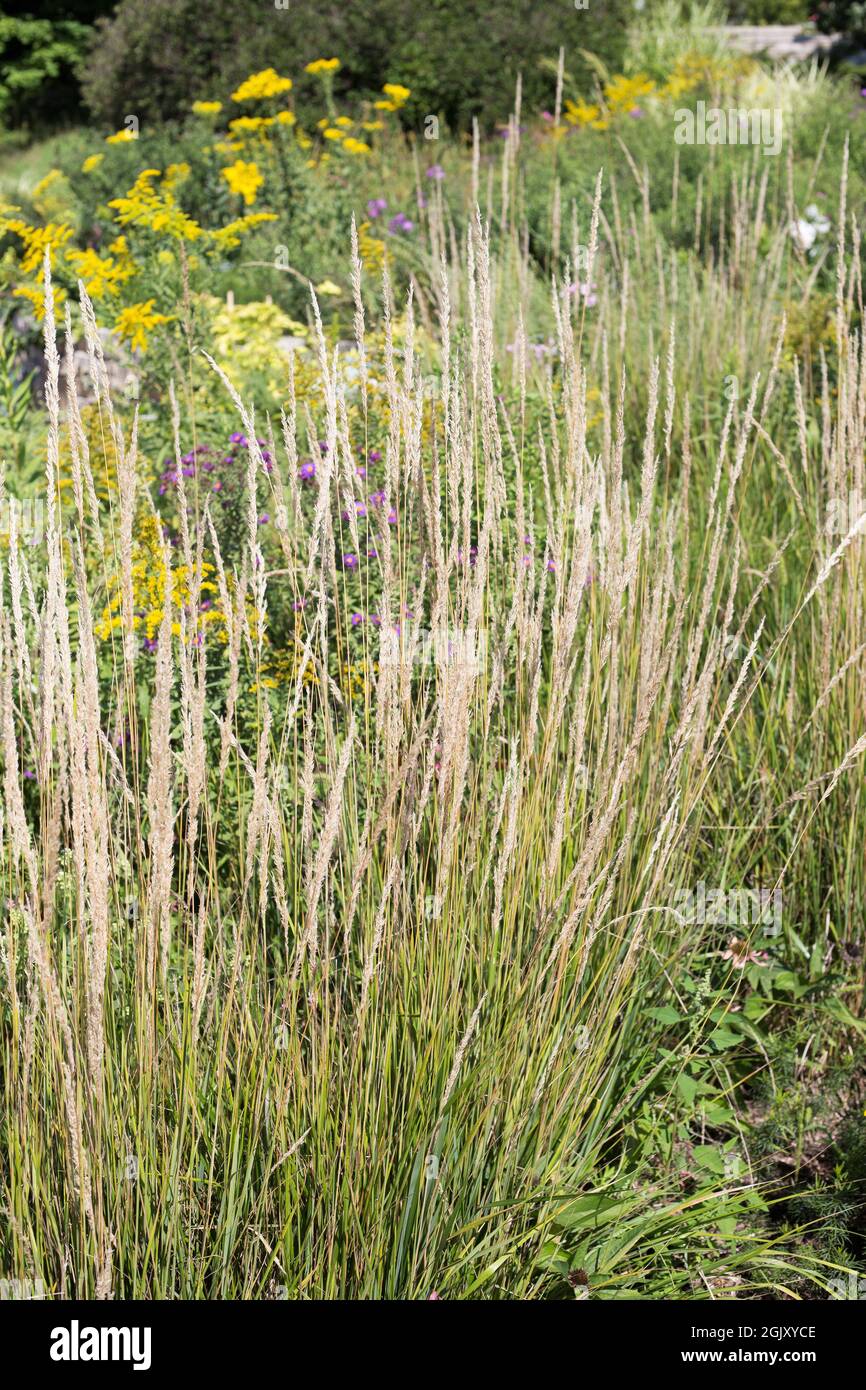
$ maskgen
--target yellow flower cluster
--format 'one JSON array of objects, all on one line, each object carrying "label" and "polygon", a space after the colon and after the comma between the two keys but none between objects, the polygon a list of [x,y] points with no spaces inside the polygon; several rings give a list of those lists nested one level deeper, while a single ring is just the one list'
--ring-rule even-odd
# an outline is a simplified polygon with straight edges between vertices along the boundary
[{"label": "yellow flower cluster", "polygon": [[19,219],[1,219],[0,224],[0,232],[11,232],[19,237],[25,245],[20,265],[22,271],[27,274],[41,269],[47,249],[53,266],[56,254],[72,237],[72,228],[65,224],[48,223],[43,226],[32,226]]},{"label": "yellow flower cluster", "polygon": [[269,68],[249,77],[231,95],[231,99],[236,102],[266,99],[289,91],[292,87],[291,79],[279,76],[273,68]]},{"label": "yellow flower cluster", "polygon": [[316,75],[335,72],[340,68],[341,64],[339,59],[335,58],[329,59],[320,59],[312,61],[305,66],[305,71],[309,74]]},{"label": "yellow flower cluster", "polygon": [[593,129],[602,130],[607,129],[608,123],[603,117],[599,106],[586,103],[581,100],[576,102],[568,98],[565,103],[564,118],[567,124],[574,126],[588,126]]},{"label": "yellow flower cluster", "polygon": [[118,315],[114,325],[114,330],[122,340],[129,343],[133,350],[138,349],[144,352],[147,348],[147,332],[160,325],[171,321],[171,317],[157,312],[152,308],[156,300],[152,298],[147,301],[125,307]]},{"label": "yellow flower cluster", "polygon": [[[254,693],[261,689],[274,689],[295,685],[300,674],[304,651],[301,622],[295,621],[296,634],[290,638],[287,649],[267,651],[259,668],[258,679],[251,684],[250,689]],[[303,671],[303,684],[308,685],[318,685],[318,678],[312,661],[308,659]]]},{"label": "yellow flower cluster", "polygon": [[245,204],[249,206],[254,202],[259,187],[263,184],[264,180],[255,162],[248,162],[238,159],[233,165],[223,168],[221,172],[232,193],[242,196]]},{"label": "yellow flower cluster", "polygon": [[639,74],[631,79],[619,74],[604,86],[604,95],[607,107],[612,114],[626,113],[638,106],[641,100],[652,96],[655,91],[655,83],[643,74]]},{"label": "yellow flower cluster", "polygon": [[376,109],[391,112],[395,112],[402,108],[411,93],[410,89],[398,84],[388,83],[382,89],[386,98],[375,102]]},{"label": "yellow flower cluster", "polygon": [[[13,291],[13,296],[25,299],[30,304],[35,320],[40,324],[44,317],[44,291],[41,286],[23,285],[16,287]],[[57,320],[59,308],[66,298],[66,291],[60,286],[52,284],[52,297],[55,320]]]},{"label": "yellow flower cluster", "polygon": [[160,177],[161,171],[157,169],[144,169],[125,196],[111,200],[108,205],[117,211],[117,220],[121,226],[133,224],[185,240],[194,240],[205,234],[199,224],[185,213],[176,202],[173,191],[175,184],[189,172],[189,165],[169,166],[159,191],[153,187],[154,180]]},{"label": "yellow flower cluster", "polygon": [[[221,258],[240,244],[242,236],[261,224],[276,219],[275,212],[244,212],[222,227],[208,230],[183,209],[177,189],[190,173],[189,165],[177,163],[164,170],[146,167],[138,172],[131,187],[108,202],[116,226],[109,244],[82,248],[74,244],[77,203],[69,180],[58,170],[52,170],[30,195],[40,226],[22,220],[19,207],[0,206],[0,233],[20,238],[21,249],[8,258],[30,282],[17,285],[12,293],[27,300],[39,321],[44,313],[44,290],[39,282],[46,250],[57,273],[53,285],[55,311],[62,304],[72,283],[80,281],[92,299],[114,299],[115,331],[136,350],[146,349],[153,329],[172,321],[174,316],[158,311],[163,298],[144,298],[152,283],[130,304],[126,283],[152,265],[176,267],[181,256],[191,271],[202,261],[184,247],[196,242],[206,258]],[[246,210],[259,201],[285,133],[289,132],[298,149],[309,153],[308,166],[326,165],[332,150],[357,159],[372,155],[371,134],[383,128],[382,119],[356,121],[332,110],[329,79],[342,67],[339,58],[320,58],[306,65],[307,72],[325,79],[330,115],[319,122],[320,143],[299,127],[292,109],[259,108],[268,114],[238,114],[203,150],[204,155],[223,156],[218,173]],[[265,102],[292,91],[292,80],[269,67],[248,77],[230,94],[233,103]],[[385,243],[371,234],[367,223],[358,235],[363,264],[379,271],[385,258]],[[410,96],[410,88],[389,82],[383,89],[382,110],[399,111]],[[190,104],[193,115],[215,122],[227,104],[219,100],[196,100]],[[84,157],[81,172],[90,175],[116,157],[104,150]],[[138,138],[136,130],[122,129],[106,137],[107,146],[126,145]],[[327,280],[319,288],[320,294],[343,292]]]},{"label": "yellow flower cluster", "polygon": [[222,250],[234,249],[240,244],[241,236],[256,226],[268,222],[276,220],[276,214],[264,212],[246,214],[223,227],[210,234],[212,242]]},{"label": "yellow flower cluster", "polygon": [[[167,591],[175,611],[189,605],[191,597],[191,575],[187,566],[181,565],[171,570],[170,590],[159,532],[160,523],[154,515],[148,515],[141,520],[133,552],[132,572],[134,617],[133,628],[142,632],[152,642],[158,634],[163,617]],[[94,628],[101,640],[108,640],[113,632],[122,628],[122,577],[112,573],[107,580],[108,600]],[[187,636],[190,641],[208,626],[216,625],[218,640],[226,641],[224,614],[216,605],[196,615],[195,622],[188,623]],[[215,572],[213,566],[203,562],[201,590],[202,595],[216,594],[219,587],[208,577]],[[181,636],[180,622],[172,623],[172,635]]]},{"label": "yellow flower cluster", "polygon": [[83,283],[88,294],[93,300],[116,293],[121,285],[136,273],[136,267],[130,254],[125,236],[120,235],[108,248],[109,254],[103,258],[92,248],[80,249],[72,248],[67,251],[66,260]]},{"label": "yellow flower cluster", "polygon": [[380,276],[383,267],[386,253],[386,245],[384,241],[370,234],[371,224],[368,220],[358,226],[358,245],[359,255],[363,266],[366,270]]},{"label": "yellow flower cluster", "polygon": [[[754,71],[754,60],[746,58],[715,59],[699,54],[690,53],[680,57],[667,81],[658,85],[644,73],[629,77],[621,74],[614,75],[603,87],[603,106],[582,100],[565,99],[563,117],[566,126],[585,127],[602,131],[607,129],[612,118],[632,112],[647,100],[677,100],[701,84],[720,87]],[[551,128],[551,135],[562,136],[564,127]]]}]

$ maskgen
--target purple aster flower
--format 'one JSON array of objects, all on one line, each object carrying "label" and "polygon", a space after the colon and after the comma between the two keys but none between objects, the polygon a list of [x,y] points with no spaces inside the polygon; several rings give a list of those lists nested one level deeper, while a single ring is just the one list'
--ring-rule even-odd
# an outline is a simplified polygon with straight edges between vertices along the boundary
[{"label": "purple aster flower", "polygon": [[596,287],[594,282],[581,282],[579,283],[574,283],[568,286],[568,292],[573,295],[576,294],[583,298],[587,307],[591,308],[595,306],[597,302],[597,296],[595,292]]},{"label": "purple aster flower", "polygon": [[405,213],[400,212],[390,219],[388,226],[389,234],[408,233],[414,229],[414,223],[407,217]]},{"label": "purple aster flower", "polygon": [[316,475],[316,464],[310,459],[304,461],[298,470],[298,475],[302,481],[308,481],[313,479]]},{"label": "purple aster flower", "polygon": [[386,210],[387,206],[386,200],[382,198],[375,198],[367,202],[367,212],[371,219],[376,219]]},{"label": "purple aster flower", "polygon": [[397,525],[398,521],[396,510],[392,509],[389,513],[387,520],[390,525]]},{"label": "purple aster flower", "polygon": [[269,514],[265,512],[258,519],[258,524],[261,525],[268,523],[270,519]]},{"label": "purple aster flower", "polygon": [[353,612],[350,619],[352,627],[356,627],[363,623],[364,619],[364,615],[359,612]]},{"label": "purple aster flower", "polygon": [[382,456],[380,451],[376,450],[371,450],[368,454],[368,461],[372,463],[376,463],[380,461]]},{"label": "purple aster flower", "polygon": [[230,440],[231,443],[244,447],[248,447],[248,442],[245,436],[241,432],[231,433]]},{"label": "purple aster flower", "polygon": [[439,164],[435,163],[426,170],[426,177],[433,180],[440,181],[445,178],[445,172]]},{"label": "purple aster flower", "polygon": [[355,570],[358,566],[358,556],[352,552],[343,554],[342,559],[344,568],[350,570]]}]

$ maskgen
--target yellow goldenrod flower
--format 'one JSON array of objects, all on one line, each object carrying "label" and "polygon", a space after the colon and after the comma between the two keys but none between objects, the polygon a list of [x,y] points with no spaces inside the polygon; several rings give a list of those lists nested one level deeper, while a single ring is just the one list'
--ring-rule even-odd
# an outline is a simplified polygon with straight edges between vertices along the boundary
[{"label": "yellow goldenrod flower", "polygon": [[247,162],[237,159],[233,165],[223,168],[221,172],[233,193],[241,195],[248,206],[254,202],[259,187],[263,184],[264,180],[255,162]]},{"label": "yellow goldenrod flower", "polygon": [[[13,296],[26,299],[30,304],[37,322],[42,323],[44,316],[44,288],[40,286],[31,286],[25,285],[17,287],[13,290]],[[58,309],[66,297],[66,292],[62,287],[52,284],[52,291],[55,320],[59,318]]]},{"label": "yellow goldenrod flower", "polygon": [[114,330],[122,340],[128,342],[133,349],[147,350],[147,332],[157,326],[171,321],[171,316],[165,316],[153,310],[154,298],[145,302],[129,306],[120,312],[114,324]]},{"label": "yellow goldenrod flower", "polygon": [[643,74],[639,74],[632,78],[617,75],[604,86],[604,96],[612,112],[628,111],[636,106],[640,98],[652,95],[655,90],[655,83]]},{"label": "yellow goldenrod flower", "polygon": [[343,149],[353,154],[365,154],[371,152],[371,148],[366,142],[350,137],[343,142]]},{"label": "yellow goldenrod flower", "polygon": [[121,237],[112,245],[119,254],[102,257],[92,248],[80,250],[74,248],[66,252],[66,259],[84,285],[89,296],[93,299],[101,299],[104,295],[117,293],[119,286],[136,273],[136,266],[129,255],[125,238]]},{"label": "yellow goldenrod flower", "polygon": [[326,279],[315,287],[318,294],[328,295],[332,296],[341,294],[342,290],[332,280]]},{"label": "yellow goldenrod flower", "polygon": [[390,98],[395,102],[402,105],[408,98],[410,94],[410,90],[401,85],[388,83],[384,85],[382,89],[386,96]]},{"label": "yellow goldenrod flower", "polygon": [[171,189],[177,184],[186,180],[189,176],[191,172],[191,166],[186,161],[175,164],[170,164],[167,168],[163,180],[163,190]]},{"label": "yellow goldenrod flower", "polygon": [[353,125],[353,121],[346,116],[338,116],[334,123],[338,126],[348,128]]},{"label": "yellow goldenrod flower", "polygon": [[192,110],[194,114],[202,116],[216,116],[222,109],[222,102],[216,101],[195,101],[192,106]]},{"label": "yellow goldenrod flower", "polygon": [[340,69],[341,64],[339,59],[336,58],[315,60],[306,65],[305,70],[308,74],[317,74],[334,72]]},{"label": "yellow goldenrod flower", "polygon": [[398,108],[396,104],[389,100],[380,100],[374,103],[375,109],[391,112],[396,111]]},{"label": "yellow goldenrod flower", "polygon": [[360,258],[365,269],[378,274],[381,272],[387,249],[384,241],[370,235],[371,222],[367,221],[358,226],[358,241]]},{"label": "yellow goldenrod flower", "polygon": [[265,118],[259,117],[250,117],[248,116],[234,119],[229,124],[229,129],[234,133],[256,132],[260,130],[265,126],[266,122]]},{"label": "yellow goldenrod flower", "polygon": [[329,126],[324,129],[323,133],[325,138],[334,141],[341,141],[344,137],[343,131]]},{"label": "yellow goldenrod flower", "polygon": [[291,90],[292,84],[291,79],[279,76],[273,68],[268,68],[256,74],[252,75],[232,94],[231,99],[236,102],[265,99]]},{"label": "yellow goldenrod flower", "polygon": [[296,115],[290,110],[288,109],[278,112],[275,119],[278,124],[290,126],[296,124]]},{"label": "yellow goldenrod flower", "polygon": [[47,249],[50,254],[53,266],[54,254],[69,241],[72,235],[72,228],[64,223],[48,223],[41,227],[34,227],[18,219],[6,219],[2,229],[11,232],[19,237],[24,243],[24,250],[21,262],[21,270],[26,274],[41,269]]},{"label": "yellow goldenrod flower", "polygon": [[117,210],[117,220],[121,226],[133,223],[183,239],[193,240],[203,235],[203,230],[195,220],[187,216],[176,203],[172,189],[173,185],[188,174],[190,166],[183,164],[169,166],[160,192],[152,187],[153,180],[161,175],[159,169],[145,169],[138,177],[132,189],[123,197],[111,200],[108,205]]},{"label": "yellow goldenrod flower", "polygon": [[248,214],[211,233],[211,238],[215,245],[224,250],[234,248],[240,244],[240,236],[253,228],[265,222],[276,220],[276,214],[264,212]]},{"label": "yellow goldenrod flower", "polygon": [[590,105],[582,101],[576,102],[566,99],[564,117],[566,122],[571,125],[587,125],[595,129],[603,129],[607,128],[607,123],[601,119],[601,112],[599,107],[595,105]]},{"label": "yellow goldenrod flower", "polygon": [[85,159],[81,167],[83,173],[89,173],[95,170],[103,160],[104,156],[102,153],[89,156]]},{"label": "yellow goldenrod flower", "polygon": [[362,122],[362,130],[369,132],[373,132],[381,130],[384,128],[384,123],[379,120]]},{"label": "yellow goldenrod flower", "polygon": [[137,140],[138,136],[137,132],[125,128],[106,138],[106,142],[110,144],[115,144],[126,143]]},{"label": "yellow goldenrod flower", "polygon": [[35,202],[43,197],[43,196],[58,179],[62,179],[61,171],[57,169],[52,169],[32,188],[31,198]]}]

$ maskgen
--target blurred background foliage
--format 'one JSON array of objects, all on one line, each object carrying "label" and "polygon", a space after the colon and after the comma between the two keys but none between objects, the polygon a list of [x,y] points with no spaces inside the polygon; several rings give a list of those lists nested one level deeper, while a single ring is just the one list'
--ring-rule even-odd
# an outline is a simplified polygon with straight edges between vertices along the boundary
[{"label": "blurred background foliage", "polygon": [[[24,5],[0,4],[0,130],[28,129],[37,133],[88,118],[114,128],[130,113],[149,124],[168,122],[188,112],[191,102],[226,90],[263,66],[300,73],[309,60],[338,53],[344,63],[335,83],[335,98],[379,94],[384,83],[397,80],[412,89],[412,97],[401,114],[404,123],[417,127],[427,115],[436,114],[451,131],[467,132],[476,118],[486,132],[511,108],[516,80],[520,72],[526,109],[537,110],[550,100],[551,68],[562,46],[575,79],[588,83],[597,69],[586,56],[590,53],[610,71],[621,69],[629,24],[651,14],[665,0],[594,0],[584,10],[565,0],[430,0],[421,8],[399,0],[365,0],[361,3],[313,0],[126,0],[25,0]],[[814,20],[822,31],[846,33],[855,44],[866,42],[866,0],[731,0],[718,16],[739,24],[791,24]],[[310,116],[318,96],[316,81],[301,77],[294,95],[299,118]]]}]

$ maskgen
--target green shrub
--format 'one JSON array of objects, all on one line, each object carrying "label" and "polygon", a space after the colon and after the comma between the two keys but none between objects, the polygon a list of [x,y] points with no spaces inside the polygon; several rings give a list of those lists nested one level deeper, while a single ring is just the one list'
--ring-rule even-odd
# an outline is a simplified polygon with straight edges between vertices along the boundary
[{"label": "green shrub", "polygon": [[79,102],[75,70],[87,49],[91,34],[89,27],[73,19],[51,19],[26,16],[13,17],[0,13],[0,125],[16,126],[37,124],[60,110],[67,112],[75,109]]},{"label": "green shrub", "polygon": [[807,0],[734,0],[729,9],[730,22],[751,25],[776,24],[796,24],[806,21],[813,11]]},{"label": "green shrub", "polygon": [[369,0],[362,6],[321,7],[315,0],[291,0],[290,8],[263,7],[259,0],[153,0],[145,6],[134,0],[122,0],[113,18],[101,20],[82,81],[86,99],[96,119],[112,125],[133,112],[143,123],[163,120],[186,112],[194,99],[220,94],[252,72],[271,65],[295,80],[298,109],[303,116],[307,100],[318,101],[318,84],[302,72],[307,61],[338,55],[343,65],[334,87],[338,98],[346,91],[379,96],[384,82],[400,82],[413,90],[405,111],[406,120],[419,125],[426,114],[438,114],[452,128],[466,129],[475,115],[488,128],[511,112],[517,75],[522,71],[524,102],[530,110],[553,102],[556,60],[562,46],[571,69],[589,73],[580,50],[590,50],[615,67],[624,49],[628,0],[603,0],[582,11],[560,0],[434,0],[421,8],[408,7],[403,0]]},{"label": "green shrub", "polygon": [[858,43],[866,45],[866,0],[821,0],[816,7],[816,22],[819,29],[826,33],[843,33]]}]

